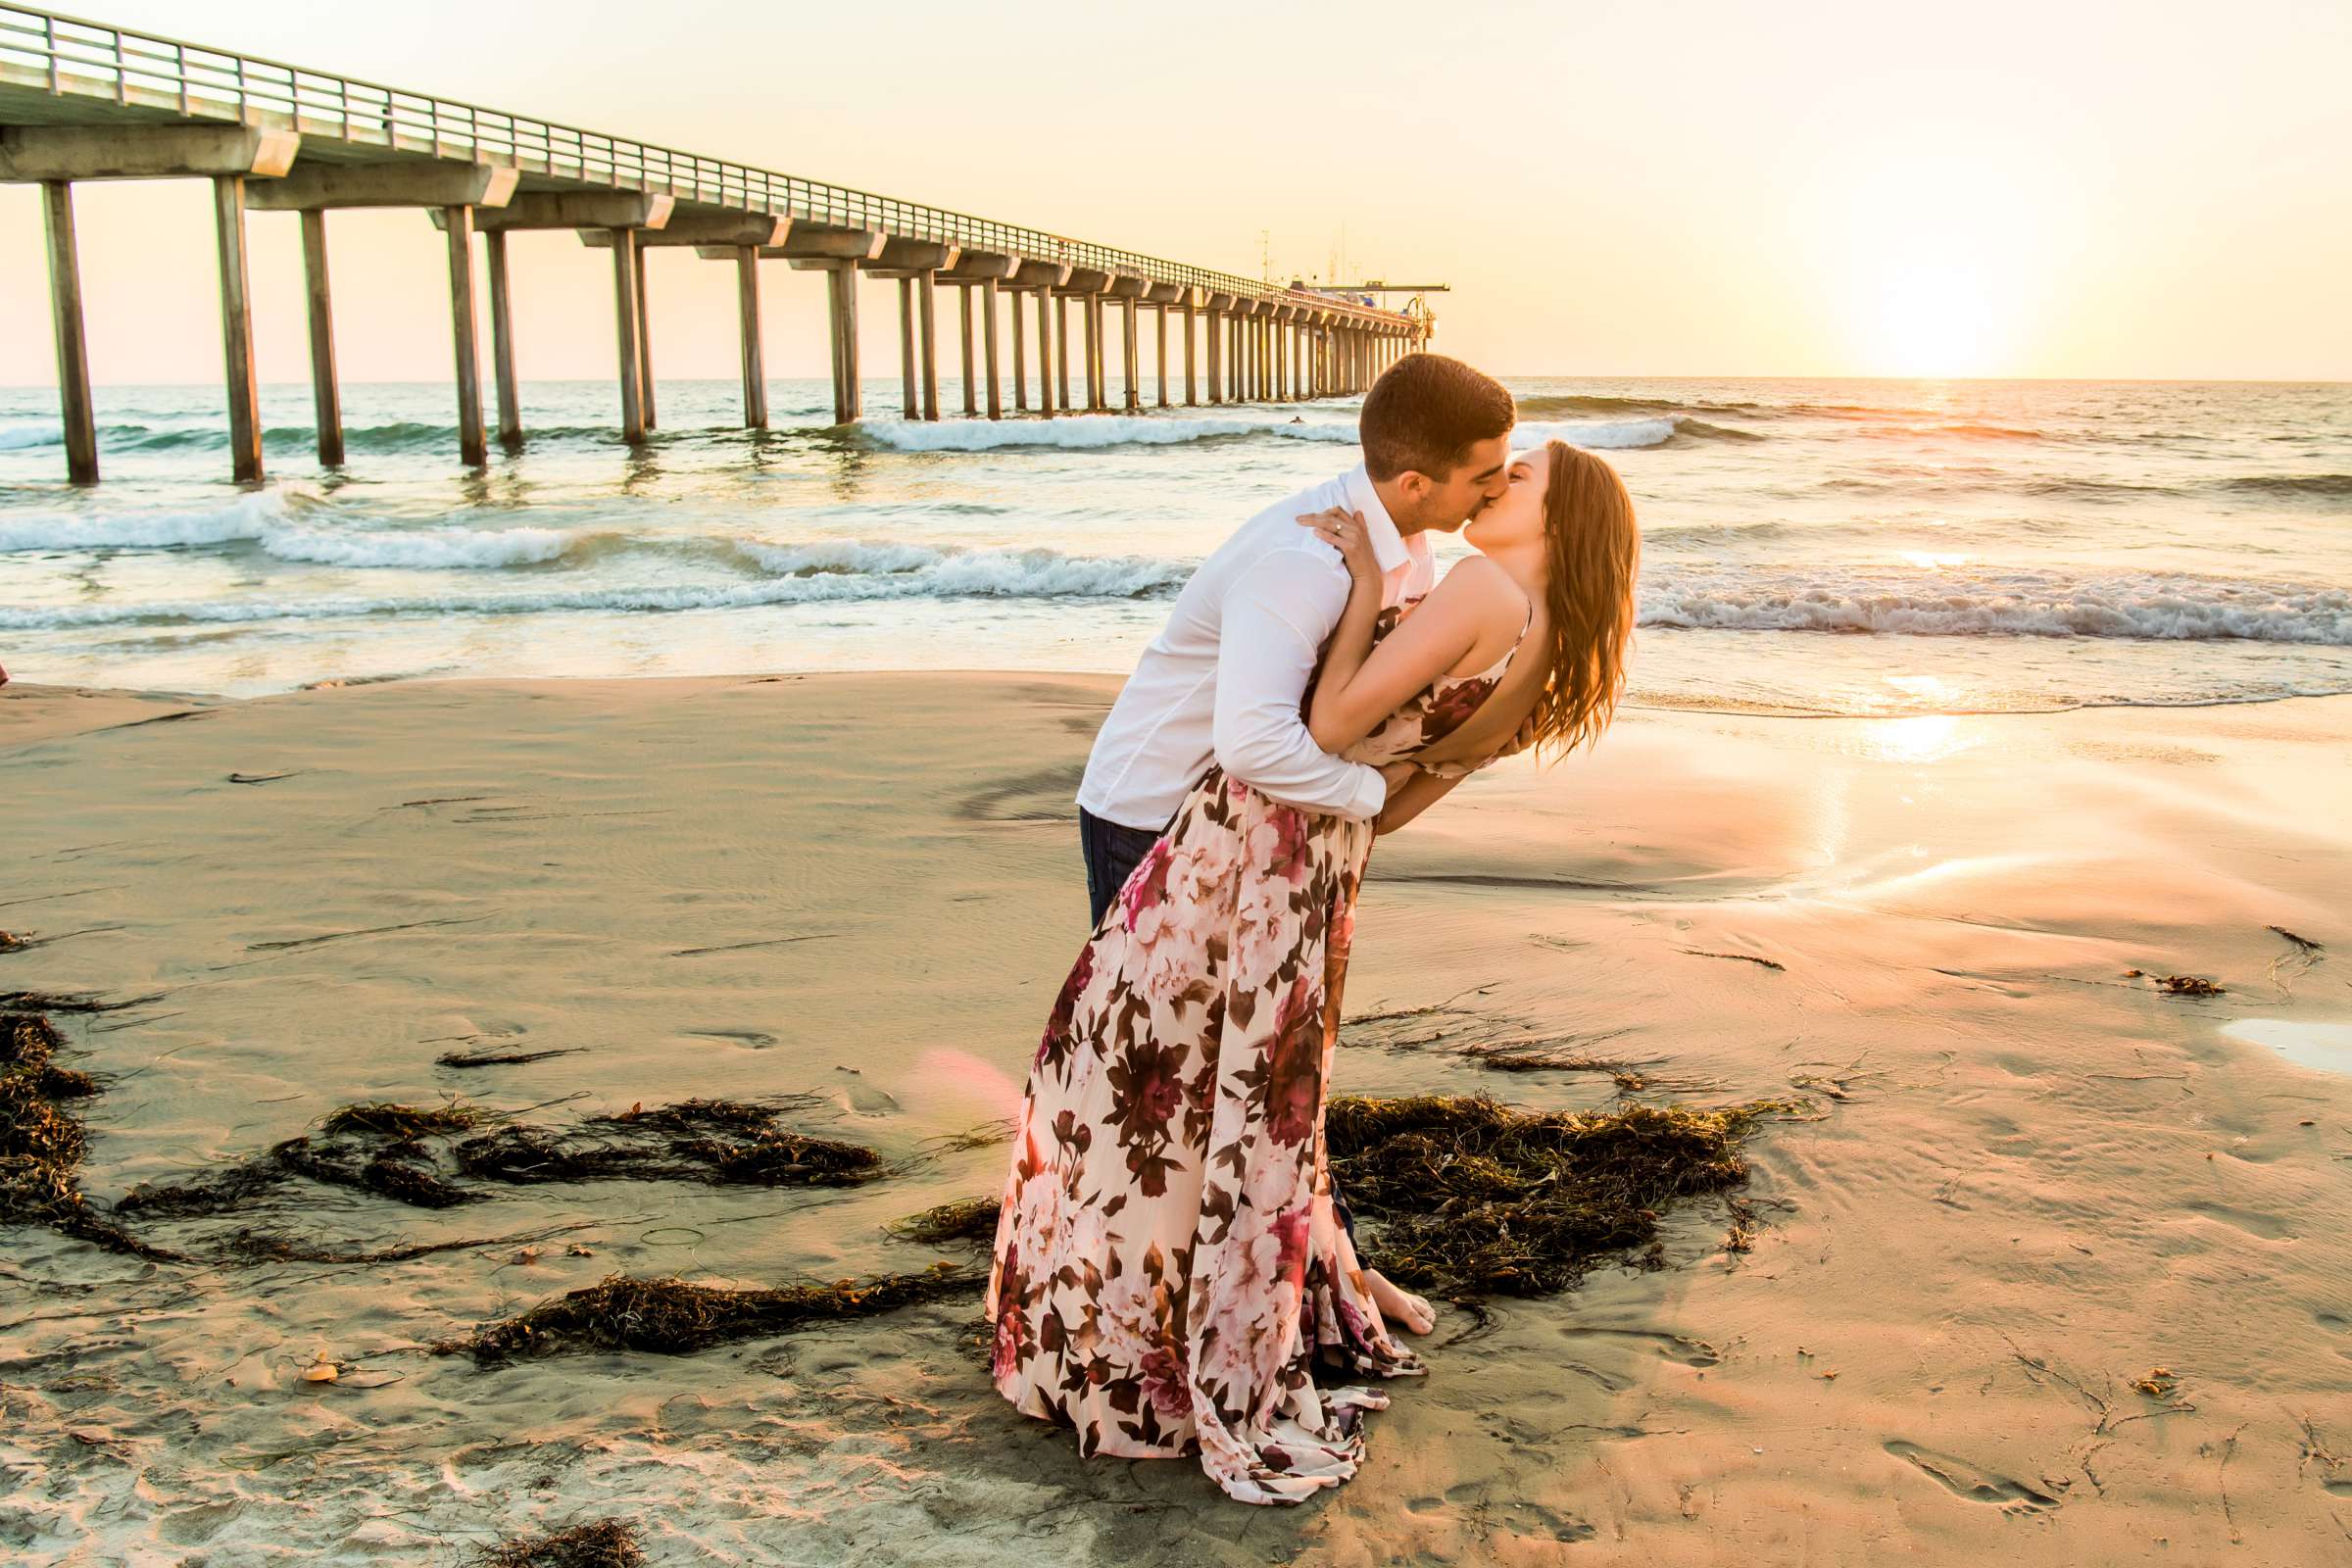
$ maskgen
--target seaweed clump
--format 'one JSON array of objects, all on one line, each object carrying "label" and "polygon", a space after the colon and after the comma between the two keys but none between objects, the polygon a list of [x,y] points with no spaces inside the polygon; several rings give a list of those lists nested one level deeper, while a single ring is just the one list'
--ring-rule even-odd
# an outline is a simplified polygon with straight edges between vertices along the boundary
[{"label": "seaweed clump", "polygon": [[460,1143],[455,1153],[461,1169],[477,1178],[518,1184],[606,1179],[693,1180],[717,1185],[856,1185],[880,1174],[881,1155],[868,1147],[792,1133],[778,1125],[778,1108],[749,1102],[698,1100],[588,1118],[586,1130],[569,1133],[509,1125]]},{"label": "seaweed clump", "polygon": [[985,1276],[944,1262],[923,1273],[888,1275],[865,1281],[845,1279],[828,1286],[791,1286],[763,1289],[730,1289],[694,1285],[672,1277],[639,1279],[618,1275],[542,1302],[515,1317],[483,1324],[469,1335],[434,1344],[436,1354],[466,1353],[483,1365],[520,1357],[588,1350],[622,1350],[680,1355],[724,1342],[790,1332],[812,1324],[874,1316],[916,1304],[977,1295]]},{"label": "seaweed clump", "polygon": [[2150,976],[2140,969],[2133,968],[2124,971],[2124,977],[2132,979],[2149,978],[2157,991],[2167,995],[2199,998],[2225,994],[2225,988],[2214,982],[2199,976],[2180,974]]},{"label": "seaweed clump", "polygon": [[363,1133],[409,1141],[427,1135],[466,1131],[489,1119],[490,1113],[479,1107],[457,1102],[431,1107],[419,1107],[391,1102],[372,1102],[344,1105],[328,1115],[319,1128],[328,1135]]},{"label": "seaweed clump", "polygon": [[397,1132],[403,1127],[429,1128],[434,1122],[463,1117],[453,1125],[473,1125],[483,1114],[470,1107],[445,1107],[428,1110],[389,1104],[346,1106],[326,1117],[319,1140],[304,1134],[279,1142],[261,1155],[185,1183],[140,1186],[117,1201],[115,1212],[175,1218],[197,1217],[234,1211],[295,1177],[375,1194],[417,1207],[440,1209],[474,1200],[477,1196],[445,1180],[431,1168],[429,1152],[416,1132]]},{"label": "seaweed clump", "polygon": [[633,1526],[614,1518],[575,1526],[542,1537],[516,1539],[479,1549],[473,1560],[475,1568],[638,1568],[646,1561]]},{"label": "seaweed clump", "polygon": [[886,1229],[902,1239],[927,1245],[966,1242],[986,1246],[993,1242],[999,1223],[1001,1203],[995,1197],[952,1201],[891,1223]]},{"label": "seaweed clump", "polygon": [[[577,1129],[547,1129],[508,1123],[464,1139],[450,1152],[461,1175],[511,1185],[604,1179],[685,1179],[723,1185],[852,1185],[881,1174],[882,1156],[870,1148],[795,1134],[778,1126],[779,1106],[724,1101],[690,1101],[586,1119]],[[440,1209],[477,1200],[486,1195],[451,1181],[428,1139],[456,1137],[495,1119],[495,1113],[462,1102],[422,1108],[389,1102],[341,1106],[321,1120],[317,1134],[292,1137],[240,1163],[181,1184],[140,1186],[118,1202],[116,1212],[181,1218],[231,1212],[294,1177],[368,1192],[417,1207]]]},{"label": "seaweed clump", "polygon": [[344,1141],[315,1146],[308,1136],[299,1136],[271,1148],[268,1156],[288,1172],[329,1185],[339,1185],[369,1192],[417,1207],[440,1209],[474,1200],[479,1196],[448,1183],[422,1162],[430,1157],[419,1140],[408,1137],[371,1150],[356,1149]]},{"label": "seaweed clump", "polygon": [[37,1011],[0,1011],[0,1223],[41,1225],[111,1250],[153,1259],[176,1259],[179,1254],[140,1242],[99,1215],[79,1187],[76,1170],[86,1152],[87,1137],[80,1121],[61,1108],[61,1102],[94,1094],[97,1083],[86,1074],[55,1066],[51,1055],[64,1043],[53,1025]]},{"label": "seaweed clump", "polygon": [[1740,1146],[1759,1118],[1798,1107],[1788,1102],[1766,1102],[1712,1110],[1635,1104],[1604,1111],[1531,1113],[1515,1111],[1486,1097],[1417,1097],[1393,1100],[1334,1099],[1326,1109],[1326,1133],[1334,1183],[1354,1212],[1377,1225],[1368,1249],[1372,1261],[1400,1286],[1472,1295],[1543,1296],[1569,1289],[1605,1257],[1640,1249],[1646,1264],[1657,1260],[1656,1226],[1660,1213],[1677,1199],[1736,1189],[1748,1177]]}]

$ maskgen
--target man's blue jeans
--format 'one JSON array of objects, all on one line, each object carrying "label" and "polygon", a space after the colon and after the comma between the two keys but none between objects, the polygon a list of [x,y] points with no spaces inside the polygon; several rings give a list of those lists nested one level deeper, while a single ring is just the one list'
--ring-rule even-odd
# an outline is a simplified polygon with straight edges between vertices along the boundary
[{"label": "man's blue jeans", "polygon": [[1079,813],[1081,840],[1091,910],[1090,927],[1099,925],[1128,877],[1162,834],[1159,830],[1138,829],[1098,818],[1081,807]]}]

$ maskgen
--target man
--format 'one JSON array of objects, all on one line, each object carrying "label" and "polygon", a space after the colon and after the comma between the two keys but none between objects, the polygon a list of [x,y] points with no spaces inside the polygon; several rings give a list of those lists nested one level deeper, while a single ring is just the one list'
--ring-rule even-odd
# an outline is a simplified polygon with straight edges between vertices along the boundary
[{"label": "man", "polygon": [[1098,734],[1077,798],[1093,923],[1099,924],[1119,890],[1211,762],[1272,799],[1312,810],[1376,819],[1391,789],[1410,774],[1410,762],[1379,769],[1331,757],[1315,745],[1301,713],[1301,702],[1321,650],[1345,610],[1350,580],[1340,553],[1298,523],[1299,518],[1337,507],[1359,514],[1384,572],[1384,608],[1429,592],[1436,579],[1427,534],[1457,531],[1484,503],[1502,494],[1515,408],[1506,388],[1457,360],[1423,352],[1398,360],[1367,394],[1358,422],[1364,463],[1348,473],[1277,502],[1245,523],[1190,579]]}]

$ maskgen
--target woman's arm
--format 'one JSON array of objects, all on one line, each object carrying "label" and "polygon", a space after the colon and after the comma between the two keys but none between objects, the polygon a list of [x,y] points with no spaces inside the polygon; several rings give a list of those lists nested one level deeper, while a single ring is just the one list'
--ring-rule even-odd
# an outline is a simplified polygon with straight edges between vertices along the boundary
[{"label": "woman's arm", "polygon": [[1391,789],[1387,803],[1376,821],[1376,834],[1385,835],[1404,826],[1451,791],[1461,780],[1457,777],[1443,777],[1417,769],[1406,783]]},{"label": "woman's arm", "polygon": [[1299,520],[1342,551],[1351,573],[1351,596],[1329,647],[1308,715],[1308,727],[1316,744],[1335,756],[1360,740],[1412,697],[1461,662],[1471,652],[1489,621],[1511,613],[1508,602],[1518,594],[1498,569],[1474,558],[1453,567],[1427,599],[1375,648],[1369,647],[1371,626],[1378,618],[1377,598],[1369,608],[1359,606],[1359,597],[1375,594],[1378,569],[1358,517],[1337,510]]},{"label": "woman's arm", "polygon": [[1373,650],[1374,632],[1382,607],[1383,578],[1360,515],[1336,509],[1298,520],[1340,550],[1349,574],[1349,592],[1342,613],[1325,648],[1308,717],[1310,733],[1325,752],[1337,755],[1348,742],[1335,745],[1326,739],[1325,715],[1331,711],[1329,693],[1349,687]]}]

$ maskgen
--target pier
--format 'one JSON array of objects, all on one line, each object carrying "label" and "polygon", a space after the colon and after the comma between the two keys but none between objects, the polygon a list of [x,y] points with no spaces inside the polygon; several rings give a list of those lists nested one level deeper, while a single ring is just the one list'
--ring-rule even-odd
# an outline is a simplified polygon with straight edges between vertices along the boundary
[{"label": "pier", "polygon": [[[569,229],[612,254],[620,437],[636,444],[658,425],[645,259],[669,247],[735,270],[740,318],[743,425],[765,429],[768,417],[761,337],[760,263],[825,273],[835,423],[863,418],[858,322],[866,284],[894,285],[906,416],[938,420],[940,289],[953,289],[964,416],[1137,415],[1147,408],[1139,342],[1146,311],[1158,355],[1149,407],[1295,402],[1360,392],[1396,357],[1426,345],[1433,321],[1421,308],[1394,311],[1294,284],[1286,287],[911,202],[58,15],[0,5],[0,181],[41,185],[68,477],[95,483],[98,474],[72,187],[90,179],[209,179],[213,185],[232,477],[257,482],[264,474],[246,255],[247,212],[293,212],[301,220],[318,461],[344,463],[326,218],[335,210],[396,206],[420,210],[446,236],[460,455],[467,466],[487,463],[492,427],[484,402],[477,298],[486,290],[496,441],[511,452],[526,440],[513,335],[507,235],[517,230]],[[1113,333],[1124,391],[1113,410],[1108,367]],[[1180,341],[1181,386],[1170,384],[1170,328]]]}]

